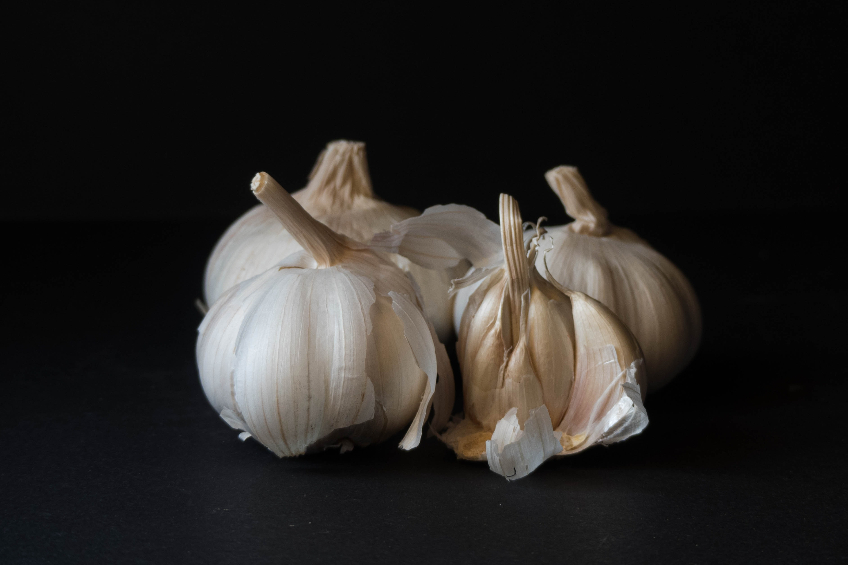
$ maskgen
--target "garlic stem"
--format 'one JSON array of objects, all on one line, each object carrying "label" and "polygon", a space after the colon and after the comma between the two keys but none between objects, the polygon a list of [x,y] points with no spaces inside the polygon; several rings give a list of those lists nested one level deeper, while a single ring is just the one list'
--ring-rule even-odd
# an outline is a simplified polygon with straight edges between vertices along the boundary
[{"label": "garlic stem", "polygon": [[343,257],[344,249],[339,236],[329,228],[309,215],[297,201],[267,173],[261,172],[254,177],[251,183],[251,189],[257,198],[262,202],[278,217],[285,228],[289,233],[316,261],[322,267],[327,267],[335,264]]},{"label": "garlic stem", "polygon": [[340,140],[329,143],[319,157],[309,177],[309,184],[303,189],[303,193],[310,193],[310,197],[322,201],[325,207],[348,208],[357,197],[375,198],[366,158],[365,143]]},{"label": "garlic stem", "polygon": [[519,335],[522,297],[529,289],[530,283],[528,261],[524,250],[522,221],[517,201],[507,194],[501,194],[499,204],[501,238],[504,252],[506,274],[509,279],[508,287],[511,315],[511,334],[515,339]]},{"label": "garlic stem", "polygon": [[546,172],[545,177],[550,186],[559,197],[565,208],[567,214],[575,220],[568,228],[577,233],[595,236],[604,236],[610,232],[611,226],[607,218],[607,211],[594,200],[590,193],[586,183],[576,167],[566,166],[561,166]]}]

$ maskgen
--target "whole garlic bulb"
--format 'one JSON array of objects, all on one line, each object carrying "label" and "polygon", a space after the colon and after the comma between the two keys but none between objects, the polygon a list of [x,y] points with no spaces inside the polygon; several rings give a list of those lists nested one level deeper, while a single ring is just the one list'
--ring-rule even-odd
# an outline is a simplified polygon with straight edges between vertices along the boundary
[{"label": "whole garlic bulb", "polygon": [[197,357],[202,386],[211,404],[232,427],[243,430],[242,439],[251,435],[279,456],[293,456],[337,444],[362,446],[381,441],[409,425],[400,447],[410,449],[418,444],[431,404],[435,401],[434,427],[437,431],[447,422],[453,403],[453,377],[446,352],[423,313],[414,286],[405,273],[358,242],[337,233],[314,219],[268,175],[261,172],[253,180],[252,189],[304,250],[288,256],[268,270],[229,289],[214,303],[198,330]]},{"label": "whole garlic bulb", "polygon": [[429,208],[422,216],[406,220],[372,240],[372,244],[396,250],[415,262],[451,265],[458,255],[472,261],[473,269],[458,285],[480,284],[469,300],[462,318],[457,348],[463,379],[465,418],[441,436],[461,459],[488,460],[490,469],[510,479],[523,477],[549,457],[576,453],[592,445],[620,441],[640,432],[648,423],[642,400],[646,382],[639,345],[627,327],[606,307],[586,295],[545,280],[533,266],[538,250],[538,236],[525,242],[517,201],[502,193],[500,200],[500,227],[482,218],[479,212],[455,205]]},{"label": "whole garlic bulb", "polygon": [[[575,167],[561,166],[545,173],[548,183],[561,199],[568,215],[576,220],[563,226],[547,228],[547,236],[554,244],[545,257],[550,274],[562,286],[585,293],[609,307],[633,332],[642,348],[649,373],[648,391],[653,392],[665,385],[689,363],[698,348],[701,334],[701,314],[695,291],[679,269],[630,230],[609,224],[605,210],[592,197],[585,182]],[[546,272],[540,255],[535,263],[540,272]]]},{"label": "whole garlic bulb", "polygon": [[[319,156],[305,188],[292,194],[308,213],[335,231],[358,241],[367,241],[376,233],[387,229],[395,223],[418,214],[415,209],[388,204],[376,197],[373,191],[367,163],[364,142],[340,141],[330,142]],[[229,227],[216,245],[207,263],[204,280],[204,296],[207,304],[211,305],[229,288],[265,271],[277,263],[280,259],[302,248],[266,206],[260,204],[250,210]],[[425,303],[425,312],[434,325],[441,339],[447,339],[451,334],[451,300],[447,293],[450,282],[449,273],[422,268],[396,255],[387,257],[406,272],[411,273],[419,287]]]}]

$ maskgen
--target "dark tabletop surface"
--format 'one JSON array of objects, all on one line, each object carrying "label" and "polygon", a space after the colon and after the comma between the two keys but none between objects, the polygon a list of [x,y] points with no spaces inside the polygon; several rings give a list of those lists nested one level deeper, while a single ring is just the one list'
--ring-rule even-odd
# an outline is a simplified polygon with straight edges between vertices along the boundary
[{"label": "dark tabletop surface", "polygon": [[3,391],[0,402],[0,563],[194,563],[335,562],[816,563],[837,562],[846,559],[845,400],[848,396],[842,323],[848,313],[845,282],[837,276],[841,222],[832,212],[812,209],[800,213],[644,215],[615,219],[632,228],[675,261],[694,283],[704,310],[704,338],[699,354],[675,382],[646,401],[651,423],[642,436],[546,464],[527,478],[510,484],[483,465],[460,462],[433,437],[411,452],[397,450],[395,441],[366,449],[281,460],[254,441],[243,442],[209,407],[200,386],[193,353],[200,316],[192,304],[199,294],[205,257],[228,221],[163,222],[7,223],[1,226],[7,242],[2,298]]}]

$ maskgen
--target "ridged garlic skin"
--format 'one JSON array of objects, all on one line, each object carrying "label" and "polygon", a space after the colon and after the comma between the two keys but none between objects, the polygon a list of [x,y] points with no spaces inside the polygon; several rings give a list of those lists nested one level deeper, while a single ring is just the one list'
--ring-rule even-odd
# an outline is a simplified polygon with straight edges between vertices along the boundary
[{"label": "ridged garlic skin", "polygon": [[[466,416],[485,427],[493,430],[498,422],[510,408],[516,407],[519,421],[526,420],[530,410],[545,404],[553,421],[560,422],[564,416],[574,375],[573,324],[570,300],[536,273],[531,273],[530,290],[520,306],[520,320],[514,320],[507,305],[509,277],[504,269],[488,278],[472,296],[464,317],[457,348],[462,374]],[[518,322],[515,336],[511,336],[513,322]]]},{"label": "ridged garlic skin", "polygon": [[701,314],[699,304],[692,286],[678,268],[630,230],[612,225],[606,220],[606,211],[592,199],[582,178],[575,167],[559,167],[548,172],[546,178],[566,206],[567,212],[577,220],[564,226],[546,227],[547,233],[540,246],[551,250],[537,255],[536,266],[541,273],[546,273],[545,262],[550,274],[561,286],[584,293],[601,302],[616,314],[631,330],[641,346],[649,374],[648,392],[653,392],[665,385],[690,362],[699,345],[701,333]]},{"label": "ridged garlic skin", "polygon": [[[235,286],[210,309],[201,326],[197,349],[202,385],[212,406],[220,413],[226,411],[243,424],[239,426],[279,456],[294,456],[331,445],[345,438],[360,446],[383,441],[412,422],[427,385],[427,375],[419,367],[405,336],[405,328],[394,307],[403,313],[412,303],[414,293],[406,278],[394,277],[391,285],[375,284],[373,274],[388,270],[376,257],[317,270],[312,259],[299,254],[258,276]],[[407,291],[405,298],[391,296],[388,285]]]},{"label": "ridged garlic skin", "polygon": [[463,379],[465,417],[440,436],[462,459],[487,460],[491,469],[511,480],[525,476],[550,457],[576,453],[591,446],[623,440],[642,431],[648,422],[642,399],[647,385],[641,350],[631,331],[606,307],[586,295],[544,279],[534,267],[540,231],[531,238],[524,237],[517,201],[506,195],[500,195],[500,228],[472,209],[455,205],[433,207],[375,237],[371,244],[403,254],[423,264],[453,266],[460,257],[472,262],[472,269],[455,285],[476,288],[469,296],[460,326],[457,348]]},{"label": "ridged garlic skin", "polygon": [[[477,290],[484,280],[480,279],[470,284],[458,286],[452,290],[453,297],[452,306],[452,319],[455,335],[459,335],[463,315],[471,295]],[[531,239],[537,235],[537,231],[533,229],[524,230],[524,235],[525,245],[529,245]],[[472,267],[464,273],[463,278],[475,275],[474,274],[476,268]]]},{"label": "ridged garlic skin", "polygon": [[[311,174],[308,186],[292,195],[309,214],[336,232],[347,236],[356,241],[368,242],[374,234],[389,229],[391,225],[419,214],[415,209],[390,204],[379,199],[374,195],[368,170],[364,142],[336,141],[329,144],[319,157]],[[211,305],[229,288],[263,272],[275,265],[281,258],[302,249],[267,207],[260,204],[247,212],[229,227],[216,245],[207,263],[204,279],[204,296],[207,304]],[[420,289],[425,305],[425,312],[436,327],[438,335],[444,340],[451,335],[451,314],[452,302],[447,293],[451,277],[445,272],[420,267],[397,255],[387,255],[388,259],[413,276]]]},{"label": "ridged garlic skin", "polygon": [[[362,245],[334,233],[307,216],[271,178],[265,175],[254,180],[256,195],[263,199],[278,193],[290,218],[289,227],[309,250],[291,254],[272,268],[229,289],[210,309],[200,327],[196,353],[202,386],[213,408],[233,427],[244,431],[279,456],[295,456],[341,443],[363,446],[384,440],[408,426],[401,447],[408,449],[418,444],[431,404],[437,402],[433,425],[438,430],[447,421],[453,401],[453,380],[447,355],[423,313],[414,287],[406,274]],[[437,372],[443,386],[436,390]]]}]

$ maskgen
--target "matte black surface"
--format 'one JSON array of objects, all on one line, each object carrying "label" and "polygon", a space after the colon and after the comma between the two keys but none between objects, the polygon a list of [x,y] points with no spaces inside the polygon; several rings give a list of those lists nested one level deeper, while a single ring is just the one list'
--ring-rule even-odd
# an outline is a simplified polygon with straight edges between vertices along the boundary
[{"label": "matte black surface", "polygon": [[706,330],[701,351],[690,367],[666,389],[648,399],[649,427],[639,438],[546,464],[527,478],[510,484],[483,465],[459,462],[433,437],[411,452],[399,451],[393,442],[339,456],[335,452],[283,461],[250,439],[243,444],[206,403],[195,368],[194,347],[200,315],[195,309],[205,257],[227,222],[14,224],[2,225],[8,270],[2,294],[3,334],[0,344],[4,388],[0,403],[0,563],[352,563],[356,562],[727,563],[836,563],[846,556],[845,425],[846,373],[843,322],[848,312],[847,296],[831,247],[839,238],[838,217],[824,212],[800,218],[793,215],[729,215],[639,216],[619,218],[676,261],[691,278],[702,300]]}]

